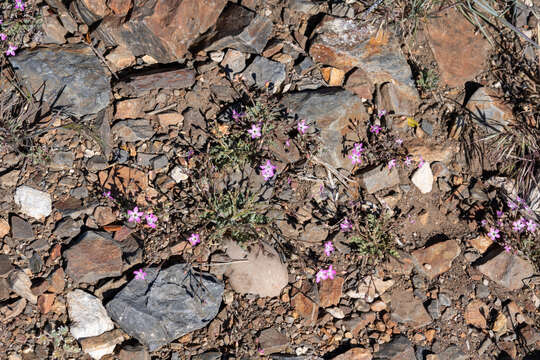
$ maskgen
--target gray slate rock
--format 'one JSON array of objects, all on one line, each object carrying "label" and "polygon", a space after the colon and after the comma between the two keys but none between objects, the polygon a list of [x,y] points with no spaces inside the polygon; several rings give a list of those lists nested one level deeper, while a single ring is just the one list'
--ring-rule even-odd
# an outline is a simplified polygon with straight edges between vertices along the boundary
[{"label": "gray slate rock", "polygon": [[295,115],[300,119],[307,119],[310,126],[314,125],[320,130],[321,144],[321,150],[319,155],[322,160],[337,168],[352,169],[352,165],[344,151],[342,143],[344,136],[350,143],[358,141],[358,139],[349,128],[351,119],[355,119],[361,122],[367,120],[368,116],[360,99],[349,91],[337,88],[326,88],[312,91],[311,90],[288,94],[284,97],[281,103],[286,107],[291,115]]},{"label": "gray slate rock", "polygon": [[[534,268],[532,264],[526,260],[501,250],[494,249],[487,254],[483,258],[478,261],[482,264],[477,267],[480,272],[496,283],[510,290],[516,290],[521,289],[524,285],[524,280],[532,277],[534,273]],[[497,250],[501,253],[496,254]]]},{"label": "gray slate rock", "polygon": [[138,119],[134,120],[123,120],[116,123],[111,129],[113,134],[117,136],[122,140],[128,142],[134,142],[142,140],[147,140],[151,138],[155,133],[151,124],[148,120],[144,119]]},{"label": "gray slate rock", "polygon": [[11,220],[11,229],[13,238],[19,240],[30,240],[34,238],[33,230],[31,224],[25,220],[21,218],[16,216],[12,216],[10,220]]},{"label": "gray slate rock", "polygon": [[9,59],[17,74],[28,88],[34,93],[44,90],[44,99],[47,103],[52,104],[57,108],[64,108],[75,115],[80,117],[90,114],[95,114],[107,106],[109,102],[111,90],[110,83],[110,76],[106,73],[105,69],[90,47],[83,44],[46,47],[23,51],[16,56]]},{"label": "gray slate rock", "polygon": [[73,167],[74,157],[73,153],[70,151],[59,151],[54,154],[51,159],[51,163],[49,164],[49,168],[54,171],[58,171],[67,169],[71,169]]},{"label": "gray slate rock", "polygon": [[215,27],[215,31],[211,31],[212,36],[205,41],[207,45],[206,51],[222,50],[227,48],[231,48],[243,52],[261,54],[265,47],[272,33],[273,28],[273,24],[271,20],[264,16],[258,15],[254,12],[242,6],[230,3],[223,11],[217,21]]},{"label": "gray slate rock", "polygon": [[410,341],[404,336],[401,335],[396,337],[389,342],[381,345],[378,352],[374,354],[373,360],[416,360],[415,352],[413,347]]},{"label": "gray slate rock", "polygon": [[82,225],[82,221],[76,221],[70,217],[66,217],[61,220],[57,223],[54,231],[53,232],[54,235],[60,238],[72,238],[78,235],[80,231]]},{"label": "gray slate rock", "polygon": [[366,171],[361,174],[361,180],[360,185],[366,190],[368,194],[372,194],[378,191],[396,186],[400,183],[399,173],[398,173],[397,169],[388,169],[388,166],[383,164],[375,168]]},{"label": "gray slate rock", "polygon": [[285,65],[275,61],[269,60],[258,55],[253,62],[248,66],[242,74],[247,84],[251,86],[255,85],[259,88],[264,88],[267,81],[275,91],[280,88],[286,77]]},{"label": "gray slate rock", "polygon": [[106,306],[107,310],[112,319],[127,333],[149,348],[152,352],[186,334],[206,326],[217,314],[221,303],[224,285],[210,274],[193,271],[191,277],[187,272],[189,267],[185,264],[177,264],[160,271],[155,268],[146,269],[147,275],[145,280],[131,280]]},{"label": "gray slate rock", "polygon": [[468,357],[459,347],[455,345],[451,345],[443,352],[438,354],[438,356],[439,360],[465,360],[469,359],[469,355]]}]

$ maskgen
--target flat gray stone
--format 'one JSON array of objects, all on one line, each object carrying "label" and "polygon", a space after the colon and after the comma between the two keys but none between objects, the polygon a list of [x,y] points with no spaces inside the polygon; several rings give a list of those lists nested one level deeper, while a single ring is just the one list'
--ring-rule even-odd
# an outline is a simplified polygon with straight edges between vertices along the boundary
[{"label": "flat gray stone", "polygon": [[390,342],[381,345],[378,352],[374,354],[373,360],[416,360],[416,357],[414,349],[410,341],[404,335],[399,335],[391,340]]},{"label": "flat gray stone", "polygon": [[368,194],[372,194],[378,191],[396,186],[400,183],[399,173],[397,169],[390,169],[384,164],[369,170],[363,172],[360,176],[360,185],[365,189]]},{"label": "flat gray stone", "polygon": [[72,238],[78,235],[80,232],[82,224],[82,221],[76,221],[69,217],[65,217],[57,223],[55,228],[53,232],[54,235],[60,238]]},{"label": "flat gray stone", "polygon": [[250,86],[254,85],[259,88],[265,88],[265,84],[268,82],[270,86],[270,89],[274,88],[274,92],[280,88],[286,77],[285,65],[275,61],[269,60],[258,55],[253,62],[242,72],[242,75],[248,85]]},{"label": "flat gray stone", "polygon": [[[523,280],[531,277],[534,273],[534,268],[531,263],[515,255],[496,249],[486,254],[484,258],[479,260],[482,264],[477,267],[480,272],[496,283],[510,290],[516,290],[521,289],[524,285]],[[496,251],[500,251],[500,253],[496,255]]]},{"label": "flat gray stone", "polygon": [[106,306],[108,313],[120,328],[146,346],[152,352],[186,334],[206,326],[217,314],[221,303],[224,285],[211,275],[207,273],[201,273],[194,270],[188,274],[189,265],[183,264],[177,264],[160,271],[156,268],[146,269],[147,275],[144,280],[132,279]]},{"label": "flat gray stone", "polygon": [[31,224],[25,220],[21,218],[16,216],[12,216],[10,220],[11,220],[11,229],[13,238],[19,240],[33,240],[34,236],[33,230]]},{"label": "flat gray stone", "polygon": [[58,171],[73,168],[74,156],[71,151],[60,151],[53,154],[51,161],[49,165],[49,168],[54,171]]},{"label": "flat gray stone", "polygon": [[41,91],[44,91],[43,97],[45,101],[56,108],[63,108],[77,116],[81,117],[85,115],[97,113],[108,105],[111,93],[110,78],[100,60],[96,57],[91,48],[84,44],[76,44],[72,45],[52,46],[22,51],[9,59],[15,71],[29,89],[41,97]]},{"label": "flat gray stone", "polygon": [[113,126],[111,130],[113,134],[117,136],[121,140],[127,142],[133,142],[150,139],[155,133],[154,129],[149,121],[145,119],[136,119],[134,120],[123,120],[118,122]]}]

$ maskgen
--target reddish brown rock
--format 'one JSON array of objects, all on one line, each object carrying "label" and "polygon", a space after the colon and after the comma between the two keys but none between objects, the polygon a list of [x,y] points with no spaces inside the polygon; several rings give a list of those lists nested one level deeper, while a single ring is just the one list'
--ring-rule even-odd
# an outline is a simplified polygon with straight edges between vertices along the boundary
[{"label": "reddish brown rock", "polygon": [[122,259],[122,252],[119,246],[111,239],[102,234],[90,231],[83,234],[79,240],[72,246],[63,253],[67,261],[66,273],[77,282],[93,284],[99,280],[104,278],[117,276],[121,275],[123,266]]},{"label": "reddish brown rock", "polygon": [[494,244],[492,240],[485,235],[481,235],[477,237],[469,240],[468,239],[469,244],[481,253],[483,253],[487,251],[490,246]]},{"label": "reddish brown rock", "polygon": [[116,88],[121,90],[122,95],[135,97],[144,95],[148,91],[156,89],[181,89],[191,87],[195,81],[195,71],[190,69],[178,69],[180,70],[158,71],[151,71],[134,75],[130,77],[124,82],[118,84]]},{"label": "reddish brown rock", "polygon": [[99,359],[105,355],[113,352],[116,345],[121,343],[126,339],[124,334],[121,330],[117,329],[102,334],[98,336],[81,339],[79,341],[84,352],[88,354],[95,359]]},{"label": "reddish brown rock", "polygon": [[489,48],[489,44],[485,39],[481,33],[476,31],[474,26],[463,16],[452,7],[450,7],[437,15],[429,18],[427,35],[429,43],[440,70],[442,80],[451,87],[463,87],[465,82],[470,81],[484,69],[484,63],[487,58]]},{"label": "reddish brown rock", "polygon": [[502,131],[505,126],[514,122],[514,118],[510,106],[503,102],[502,94],[496,90],[485,87],[481,87],[475,91],[467,103],[466,108],[472,113],[473,117],[476,121],[490,132]]},{"label": "reddish brown rock", "polygon": [[65,274],[63,268],[60,267],[54,272],[49,276],[48,280],[49,288],[48,286],[48,291],[58,294],[62,292],[65,286]]},{"label": "reddish brown rock", "polygon": [[489,317],[489,309],[486,304],[479,300],[472,300],[467,306],[466,310],[464,314],[465,322],[469,325],[471,325],[484,330],[487,326],[487,320]]},{"label": "reddish brown rock", "polygon": [[[227,3],[227,0],[209,0],[205,1],[193,0],[157,0],[153,1],[136,2],[129,14],[129,19],[118,16],[108,16],[103,19],[96,30],[99,37],[101,37],[107,45],[121,45],[127,48],[136,56],[149,55],[161,63],[167,63],[176,61],[185,57],[189,48],[197,42],[201,35],[210,29],[215,23]],[[121,12],[126,9],[116,6],[115,9]]]},{"label": "reddish brown rock", "polygon": [[8,222],[6,220],[2,219],[0,219],[0,239],[1,239],[8,234],[9,234],[10,230],[10,226]]},{"label": "reddish brown rock", "polygon": [[461,252],[458,242],[455,240],[450,240],[442,242],[430,246],[426,248],[414,251],[412,255],[418,262],[423,272],[427,275],[430,280],[447,271],[451,268],[452,262]]},{"label": "reddish brown rock", "polygon": [[396,290],[392,293],[391,300],[391,315],[393,320],[407,325],[415,329],[427,325],[433,321],[431,317],[424,307],[422,303],[418,298],[414,297],[411,291]]},{"label": "reddish brown rock", "polygon": [[116,216],[113,212],[111,208],[109,207],[108,207],[101,206],[96,208],[94,212],[94,216],[98,225],[102,226],[110,224],[115,221],[116,221]]},{"label": "reddish brown rock", "polygon": [[[498,249],[494,249],[493,252],[488,252],[485,256],[485,260],[479,260],[483,263],[478,266],[478,270],[493,281],[498,284],[505,287],[510,290],[517,290],[522,288],[524,284],[523,280],[531,277],[534,273],[534,268],[532,264],[525,260],[519,257]],[[494,256],[492,255],[498,251],[502,251],[498,254]]]},{"label": "reddish brown rock", "polygon": [[133,1],[131,0],[108,0],[107,4],[114,14],[117,15],[122,16],[127,15],[132,6]]},{"label": "reddish brown rock", "polygon": [[348,90],[356,94],[358,97],[363,98],[370,100],[372,98],[375,88],[368,76],[362,69],[355,69],[348,77],[344,86]]},{"label": "reddish brown rock", "polygon": [[283,352],[286,350],[289,343],[289,339],[279,331],[273,328],[269,328],[262,331],[259,337],[259,345],[264,352],[265,355],[274,353]]},{"label": "reddish brown rock", "polygon": [[119,45],[118,47],[114,49],[105,57],[108,62],[112,65],[113,69],[117,71],[135,65],[136,59],[134,55],[127,49]]},{"label": "reddish brown rock", "polygon": [[299,293],[292,298],[291,303],[297,313],[301,316],[309,322],[307,323],[313,324],[317,321],[319,306],[303,294]]},{"label": "reddish brown rock", "polygon": [[332,358],[332,360],[370,360],[372,359],[372,355],[370,350],[369,349],[359,348],[353,348],[344,353]]},{"label": "reddish brown rock", "polygon": [[54,294],[47,294],[49,293],[38,296],[37,305],[39,309],[42,314],[47,314],[51,309],[53,305],[56,295]]},{"label": "reddish brown rock", "polygon": [[338,304],[341,297],[343,289],[344,279],[340,277],[336,277],[333,279],[329,279],[325,280],[320,283],[319,290],[320,306],[324,308]]}]

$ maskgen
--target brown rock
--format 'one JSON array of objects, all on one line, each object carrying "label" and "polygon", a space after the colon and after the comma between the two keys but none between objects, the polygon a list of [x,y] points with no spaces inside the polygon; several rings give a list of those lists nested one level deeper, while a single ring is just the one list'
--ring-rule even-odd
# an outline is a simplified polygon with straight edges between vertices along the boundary
[{"label": "brown rock", "polygon": [[116,47],[118,48],[113,49],[110,53],[106,55],[106,59],[112,66],[114,70],[118,71],[132,66],[136,64],[136,59],[134,55],[128,49],[121,46]]},{"label": "brown rock", "polygon": [[122,256],[122,251],[118,245],[111,239],[100,233],[90,231],[83,234],[79,240],[72,246],[63,253],[67,261],[66,273],[77,282],[93,284],[99,280],[104,278],[117,276],[121,275],[123,267]]},{"label": "brown rock", "polygon": [[89,25],[101,19],[110,13],[110,9],[106,5],[107,0],[79,0],[74,3],[83,19]]},{"label": "brown rock", "polygon": [[318,316],[319,306],[303,294],[299,293],[292,298],[291,303],[297,313],[308,321],[308,323],[313,324],[316,322]]},{"label": "brown rock", "polygon": [[372,359],[372,355],[370,350],[369,349],[359,348],[353,348],[344,353],[332,358],[334,360],[370,360]]},{"label": "brown rock", "polygon": [[[198,40],[200,36],[213,26],[227,3],[227,0],[210,0],[206,1],[192,0],[157,0],[149,2],[137,2],[129,13],[129,19],[116,16],[107,16],[98,26],[97,33],[107,45],[122,45],[129,49],[136,56],[150,55],[160,63],[174,62],[184,58],[189,48]],[[124,8],[115,7],[119,10],[124,10]]]},{"label": "brown rock", "polygon": [[6,220],[2,219],[0,219],[0,239],[1,239],[8,234],[9,234],[10,230],[10,226],[8,222]]},{"label": "brown rock", "polygon": [[63,292],[65,285],[65,274],[63,268],[60,267],[54,272],[49,276],[48,281],[49,284],[48,291],[58,294]]},{"label": "brown rock", "polygon": [[195,74],[194,70],[188,69],[178,69],[180,70],[150,71],[143,73],[134,75],[130,77],[124,82],[117,85],[117,89],[122,89],[122,94],[128,96],[142,96],[149,91],[159,89],[167,89],[171,90],[189,88],[195,83]]},{"label": "brown rock", "polygon": [[486,128],[489,132],[495,132],[502,131],[504,127],[515,122],[511,107],[503,102],[503,97],[501,93],[493,89],[482,87],[475,91],[467,103],[466,108],[473,114],[472,118],[476,120],[481,125]]},{"label": "brown rock", "polygon": [[380,300],[378,300],[371,304],[370,309],[375,312],[380,312],[386,309],[387,307],[386,303],[384,301]]},{"label": "brown rock", "polygon": [[125,345],[120,351],[118,355],[119,360],[151,360],[151,357],[147,350],[141,345]]},{"label": "brown rock", "polygon": [[384,109],[388,112],[397,115],[411,115],[416,112],[420,101],[417,90],[408,86],[400,85],[396,83],[386,82],[380,86],[379,90],[377,93],[377,107],[380,109]]},{"label": "brown rock", "polygon": [[441,71],[441,77],[444,82],[452,87],[462,87],[466,81],[472,81],[477,74],[483,71],[484,63],[487,57],[490,46],[481,33],[476,31],[474,26],[463,16],[451,7],[443,11],[436,16],[429,19],[428,26],[427,37],[435,58]]},{"label": "brown rock", "polygon": [[481,235],[477,237],[469,240],[468,239],[469,244],[477,250],[482,254],[486,252],[490,246],[494,244],[492,240],[488,237],[485,235]]},{"label": "brown rock", "polygon": [[451,268],[452,262],[461,252],[458,242],[455,240],[450,240],[442,242],[430,246],[424,249],[417,250],[412,253],[412,255],[418,262],[421,267],[421,270],[427,275],[430,280],[447,271]]},{"label": "brown rock", "polygon": [[480,272],[496,283],[510,290],[517,290],[522,288],[524,284],[523,280],[531,277],[534,273],[534,268],[532,264],[525,260],[519,257],[503,251],[493,257],[496,252],[501,250],[494,249],[493,252],[489,252],[485,255],[484,259],[479,259],[482,264],[477,267]]},{"label": "brown rock", "polygon": [[42,9],[42,28],[45,35],[43,42],[44,43],[65,44],[65,35],[67,34],[67,30],[62,26],[57,16],[50,10],[48,6],[44,6]]},{"label": "brown rock", "polygon": [[348,90],[354,93],[359,97],[371,100],[374,92],[375,88],[368,76],[362,69],[355,69],[348,77],[344,86]]},{"label": "brown rock", "polygon": [[465,322],[469,325],[471,325],[484,330],[487,326],[487,319],[489,316],[489,309],[486,304],[479,300],[473,300],[468,304],[464,314]]},{"label": "brown rock", "polygon": [[38,296],[37,305],[39,309],[42,314],[47,314],[51,309],[53,305],[56,295],[54,294],[47,294],[49,293]]},{"label": "brown rock", "polygon": [[133,99],[129,99],[116,102],[115,107],[116,107],[115,116],[116,119],[135,119],[140,117],[144,115],[143,108],[145,105],[144,99],[140,98]]},{"label": "brown rock", "polygon": [[368,313],[362,313],[360,317],[349,320],[344,323],[345,327],[351,331],[354,337],[358,337],[361,331],[365,329],[376,320],[377,315],[373,311]]},{"label": "brown rock", "polygon": [[328,229],[323,226],[324,225],[320,225],[313,223],[308,223],[300,235],[300,240],[313,243],[319,243],[327,239],[328,233]]},{"label": "brown rock", "polygon": [[4,254],[0,254],[0,278],[6,278],[9,274],[14,268],[10,260],[9,256],[8,256]]},{"label": "brown rock", "polygon": [[110,207],[108,207],[100,206],[96,208],[94,212],[94,216],[98,225],[102,226],[107,225],[112,223],[117,220],[116,215],[115,215]]},{"label": "brown rock", "polygon": [[341,86],[343,83],[345,75],[345,71],[336,68],[330,67],[326,67],[321,70],[321,72],[325,81],[327,82],[329,86]]},{"label": "brown rock", "polygon": [[259,337],[259,344],[265,355],[280,352],[284,352],[288,345],[289,341],[287,337],[277,330],[273,328],[269,328],[262,331]]},{"label": "brown rock", "polygon": [[368,194],[372,194],[384,189],[387,189],[396,186],[400,184],[399,172],[395,169],[391,170],[384,164],[368,170],[364,170],[360,176],[360,185],[365,189]]},{"label": "brown rock", "polygon": [[390,272],[394,274],[401,275],[410,275],[414,267],[414,260],[411,255],[400,250],[398,250],[398,257],[389,257],[388,261],[385,264],[385,268]]},{"label": "brown rock", "polygon": [[415,297],[413,295],[411,291],[396,290],[391,294],[391,316],[393,320],[410,326],[415,329],[427,325],[432,322],[431,317],[424,307],[421,301]]},{"label": "brown rock", "polygon": [[12,216],[10,220],[11,220],[11,227],[12,237],[15,239],[26,240],[30,240],[34,239],[34,234],[33,229],[31,224],[25,220],[21,218],[16,216]]},{"label": "brown rock", "polygon": [[132,0],[108,0],[107,4],[114,14],[117,15],[122,16],[127,15],[132,6]]},{"label": "brown rock", "polygon": [[10,293],[10,289],[8,281],[4,278],[0,278],[0,301],[3,301],[9,299]]},{"label": "brown rock", "polygon": [[177,112],[170,112],[168,113],[162,113],[157,115],[159,123],[161,127],[166,129],[170,126],[181,126],[182,122],[183,122],[184,116],[181,114]]},{"label": "brown rock", "polygon": [[26,273],[20,270],[16,270],[18,271],[13,271],[9,274],[8,278],[8,282],[11,289],[13,291],[33,304],[37,304],[37,296],[31,291],[31,287],[32,283],[30,279]]},{"label": "brown rock", "polygon": [[319,286],[319,290],[320,306],[324,308],[338,304],[341,297],[343,289],[344,279],[340,277],[336,277],[333,279],[328,279],[321,282]]},{"label": "brown rock", "polygon": [[10,304],[0,307],[0,312],[3,316],[2,320],[3,322],[7,322],[12,319],[16,317],[23,312],[27,304],[27,300],[23,298],[18,300],[14,303]]},{"label": "brown rock", "polygon": [[81,339],[78,340],[82,347],[83,351],[91,356],[95,359],[100,359],[102,356],[113,353],[114,349],[116,345],[122,343],[125,339],[124,334],[121,330],[117,329],[102,334],[98,336]]},{"label": "brown rock", "polygon": [[536,330],[530,325],[526,325],[521,328],[520,329],[519,331],[528,346],[534,346],[540,342],[540,333]]},{"label": "brown rock", "polygon": [[413,158],[413,160],[417,162],[420,160],[420,156],[427,162],[434,162],[439,161],[447,165],[450,163],[455,154],[459,152],[459,147],[454,143],[447,143],[443,145],[439,144],[435,144],[431,145],[426,144],[420,139],[415,139],[415,140],[408,142],[404,145]]}]

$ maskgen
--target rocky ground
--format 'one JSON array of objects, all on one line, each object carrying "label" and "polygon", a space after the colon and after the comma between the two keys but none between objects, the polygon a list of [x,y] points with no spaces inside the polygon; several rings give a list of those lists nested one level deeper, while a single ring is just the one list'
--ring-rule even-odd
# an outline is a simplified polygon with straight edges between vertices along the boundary
[{"label": "rocky ground", "polygon": [[539,2],[488,2],[505,16],[480,22],[478,2],[413,1],[217,0],[82,0],[10,1],[0,1],[3,56],[0,89],[0,246],[0,354],[2,359],[285,359],[384,360],[540,359],[540,217],[540,151],[538,37]]}]

